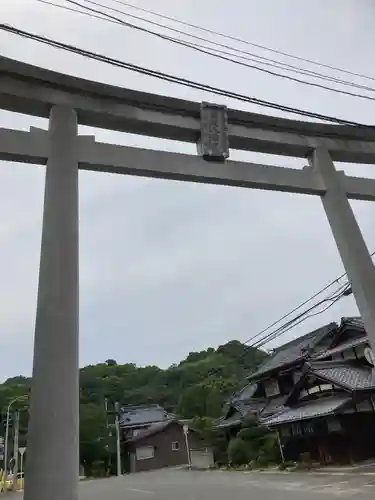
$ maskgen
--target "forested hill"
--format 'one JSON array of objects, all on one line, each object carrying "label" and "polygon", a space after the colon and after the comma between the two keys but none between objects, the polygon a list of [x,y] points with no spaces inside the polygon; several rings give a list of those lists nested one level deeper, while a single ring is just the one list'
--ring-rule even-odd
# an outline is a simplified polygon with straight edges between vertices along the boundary
[{"label": "forested hill", "polygon": [[[133,364],[119,364],[113,359],[100,364],[86,366],[80,370],[81,398],[81,422],[84,427],[86,418],[91,419],[103,411],[104,397],[112,401],[119,401],[121,405],[159,403],[169,411],[174,412],[184,417],[210,416],[215,417],[219,414],[224,399],[243,384],[245,375],[258,366],[267,355],[258,349],[248,347],[238,341],[232,341],[216,349],[210,348],[200,352],[191,352],[183,361],[166,369],[162,369],[155,366],[138,367]],[[0,406],[3,410],[12,398],[27,393],[31,379],[20,376],[9,379],[0,386]]]}]

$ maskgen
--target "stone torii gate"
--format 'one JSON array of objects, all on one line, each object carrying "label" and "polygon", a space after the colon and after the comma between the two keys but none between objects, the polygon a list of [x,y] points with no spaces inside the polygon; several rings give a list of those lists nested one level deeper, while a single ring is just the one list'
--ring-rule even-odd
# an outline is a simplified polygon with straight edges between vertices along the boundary
[{"label": "stone torii gate", "polygon": [[[227,109],[216,105],[206,105],[119,88],[72,77],[0,57],[0,109],[49,118],[49,131],[31,128],[29,132],[0,128],[0,160],[46,165],[45,193],[35,337],[25,493],[24,500],[78,500],[79,444],[78,297],[78,169],[296,193],[320,196],[371,344],[375,348],[375,273],[373,264],[348,199],[375,201],[375,180],[347,176],[335,168],[334,161],[375,163],[375,129],[370,128],[300,122]],[[200,144],[198,156],[147,150],[96,142],[93,136],[78,136],[77,124]],[[226,161],[230,148],[306,158],[308,165],[301,170],[250,163]]]}]

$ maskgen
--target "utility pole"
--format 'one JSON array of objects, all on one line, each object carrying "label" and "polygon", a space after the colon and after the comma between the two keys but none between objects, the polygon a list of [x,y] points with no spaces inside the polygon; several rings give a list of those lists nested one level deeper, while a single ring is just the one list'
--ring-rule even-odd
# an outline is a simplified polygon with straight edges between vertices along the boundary
[{"label": "utility pole", "polygon": [[285,461],[285,458],[284,453],[283,446],[281,442],[280,435],[280,434],[278,430],[276,433],[278,445],[279,445],[280,457],[281,455],[282,463],[286,462]]},{"label": "utility pole", "polygon": [[121,454],[120,435],[119,414],[119,404],[117,401],[115,404],[115,419],[116,441],[116,446],[117,468],[117,474],[118,478],[122,473],[121,466]]},{"label": "utility pole", "polygon": [[121,470],[121,456],[120,437],[119,417],[117,413],[115,418],[116,438],[116,445],[117,465],[117,476],[120,476],[122,471]]},{"label": "utility pole", "polygon": [[188,436],[189,428],[187,424],[184,424],[183,427],[183,431],[185,439],[186,450],[187,454],[188,465],[190,470],[191,470],[191,457],[189,445]]},{"label": "utility pole", "polygon": [[109,444],[111,435],[111,432],[109,428],[108,417],[108,399],[106,396],[104,399],[105,416],[106,426],[106,435],[105,446],[107,453],[108,457],[107,468],[106,474],[109,475],[111,467],[111,452]]},{"label": "utility pole", "polygon": [[4,450],[4,463],[3,484],[5,490],[6,488],[7,479],[8,473],[8,449],[9,431],[10,411],[10,405],[9,405],[7,410],[6,421],[5,435]]},{"label": "utility pole", "polygon": [[20,412],[18,409],[15,414],[14,438],[14,459],[13,478],[13,482],[12,487],[13,491],[17,491],[17,479],[18,469],[19,437],[19,430],[20,416]]}]

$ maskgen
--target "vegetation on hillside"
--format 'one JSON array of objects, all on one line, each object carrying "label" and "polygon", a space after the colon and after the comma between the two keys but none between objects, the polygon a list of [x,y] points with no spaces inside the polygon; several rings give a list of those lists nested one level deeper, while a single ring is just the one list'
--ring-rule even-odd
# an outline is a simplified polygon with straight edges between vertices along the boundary
[{"label": "vegetation on hillside", "polygon": [[[154,366],[138,367],[134,364],[118,364],[114,359],[95,365],[86,366],[80,370],[81,462],[94,467],[96,463],[106,461],[114,451],[114,436],[108,436],[107,419],[112,420],[105,413],[104,400],[108,399],[110,408],[116,400],[122,405],[161,404],[167,411],[175,413],[181,417],[208,420],[219,416],[223,403],[228,396],[242,386],[246,375],[263,361],[266,355],[263,351],[248,347],[238,341],[232,341],[216,349],[210,348],[200,352],[192,352],[181,362],[165,369]],[[7,405],[12,399],[29,392],[31,379],[20,376],[9,379],[0,386],[0,406],[4,415]]]}]

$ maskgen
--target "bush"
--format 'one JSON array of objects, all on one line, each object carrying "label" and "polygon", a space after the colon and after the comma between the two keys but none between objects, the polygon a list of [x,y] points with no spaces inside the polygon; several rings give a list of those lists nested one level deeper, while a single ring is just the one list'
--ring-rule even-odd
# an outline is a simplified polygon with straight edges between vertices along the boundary
[{"label": "bush", "polygon": [[268,434],[263,440],[260,450],[260,455],[269,463],[279,463],[281,458],[280,455],[280,449],[278,443],[277,438],[275,434]]},{"label": "bush", "polygon": [[104,477],[106,474],[105,466],[104,461],[98,460],[97,460],[92,463],[92,468],[91,466],[89,475],[92,477]]},{"label": "bush", "polygon": [[248,419],[242,424],[242,428],[238,433],[237,437],[245,441],[248,446],[250,460],[254,460],[262,467],[271,464],[276,464],[280,462],[281,457],[276,434],[258,423],[255,419]]},{"label": "bush", "polygon": [[237,465],[246,465],[249,461],[249,457],[250,453],[247,445],[244,440],[237,438],[233,438],[230,442],[228,446],[228,457],[230,464]]}]

